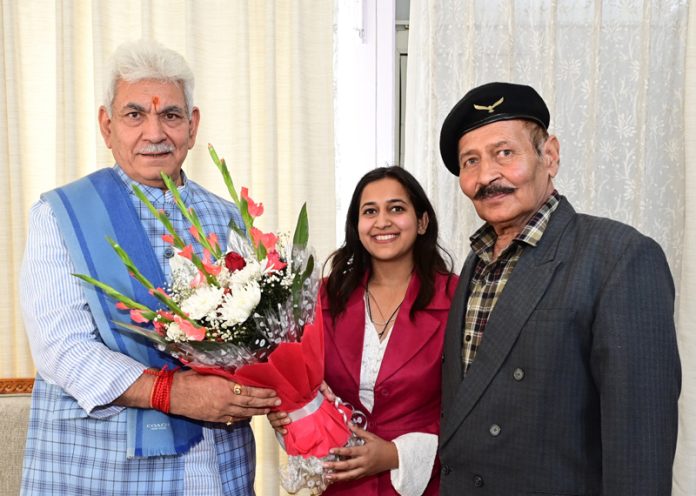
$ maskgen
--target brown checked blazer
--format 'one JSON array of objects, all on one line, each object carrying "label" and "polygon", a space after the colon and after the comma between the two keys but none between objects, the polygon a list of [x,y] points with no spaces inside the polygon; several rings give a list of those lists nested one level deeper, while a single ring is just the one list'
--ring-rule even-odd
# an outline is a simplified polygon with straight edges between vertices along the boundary
[{"label": "brown checked blazer", "polygon": [[440,437],[441,487],[442,495],[549,495],[658,496],[671,494],[672,465],[677,436],[677,405],[681,379],[673,316],[674,287],[667,262],[659,245],[629,226],[611,220],[577,214],[563,197],[537,247],[526,248],[489,318],[480,349],[466,377],[462,379],[461,349],[463,319],[475,257],[470,254],[464,266],[448,319],[443,358],[443,414]]}]

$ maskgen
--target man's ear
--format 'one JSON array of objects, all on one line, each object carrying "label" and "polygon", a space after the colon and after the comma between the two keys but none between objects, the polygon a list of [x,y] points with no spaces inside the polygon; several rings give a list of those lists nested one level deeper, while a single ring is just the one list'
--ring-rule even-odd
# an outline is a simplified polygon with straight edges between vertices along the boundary
[{"label": "man's ear", "polygon": [[105,107],[100,105],[98,117],[100,131],[107,147],[111,150],[111,120]]},{"label": "man's ear", "polygon": [[190,149],[194,146],[196,139],[200,118],[200,110],[195,106],[192,110],[191,117],[189,121],[190,128],[189,131],[189,141],[188,148]]},{"label": "man's ear", "polygon": [[546,141],[543,148],[543,158],[545,165],[548,169],[550,177],[553,178],[557,175],[560,163],[560,145],[559,141],[555,135],[550,135]]}]

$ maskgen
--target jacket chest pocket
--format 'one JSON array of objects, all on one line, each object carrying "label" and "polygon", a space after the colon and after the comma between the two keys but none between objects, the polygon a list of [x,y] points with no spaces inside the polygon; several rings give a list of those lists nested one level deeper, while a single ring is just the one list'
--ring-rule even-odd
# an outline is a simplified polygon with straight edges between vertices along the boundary
[{"label": "jacket chest pocket", "polygon": [[574,377],[587,374],[592,343],[592,327],[577,309],[569,308],[554,308],[552,309],[537,309],[532,314],[522,330],[510,358],[517,361],[514,366],[536,371],[536,375],[546,381],[568,380]]}]

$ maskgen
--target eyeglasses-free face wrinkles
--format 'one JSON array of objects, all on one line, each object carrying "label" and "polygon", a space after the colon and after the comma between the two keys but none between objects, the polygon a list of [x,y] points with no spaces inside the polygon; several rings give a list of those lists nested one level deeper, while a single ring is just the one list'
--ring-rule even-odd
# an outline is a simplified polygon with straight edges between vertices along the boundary
[{"label": "eyeglasses-free face wrinkles", "polygon": [[541,158],[533,146],[525,121],[517,120],[510,120],[489,124],[464,134],[459,141],[459,157],[460,167],[459,178],[460,186],[465,195],[472,200],[479,217],[493,226],[498,235],[506,231],[518,233],[554,190],[552,180],[558,170],[558,141],[553,135],[544,143]]},{"label": "eyeglasses-free face wrinkles", "polygon": [[165,188],[160,176],[160,171],[164,171],[179,184],[181,166],[189,151],[194,146],[199,120],[199,112],[197,108],[193,109],[189,118],[182,88],[178,84],[151,80],[144,80],[132,83],[118,81],[110,118],[104,106],[100,109],[99,116],[100,128],[106,144],[111,149],[116,161],[131,178],[146,185]]}]

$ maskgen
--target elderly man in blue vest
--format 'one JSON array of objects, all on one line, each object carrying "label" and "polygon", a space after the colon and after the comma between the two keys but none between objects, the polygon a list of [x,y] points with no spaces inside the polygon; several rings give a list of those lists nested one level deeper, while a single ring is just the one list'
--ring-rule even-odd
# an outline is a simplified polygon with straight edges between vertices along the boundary
[{"label": "elderly man in blue vest", "polygon": [[442,495],[521,495],[666,496],[671,493],[672,467],[677,435],[677,404],[680,388],[680,368],[673,316],[674,288],[667,261],[658,244],[629,226],[610,220],[577,213],[552,184],[559,169],[560,147],[558,139],[546,132],[551,118],[545,103],[532,87],[517,84],[490,83],[471,90],[452,110],[443,123],[440,145],[442,159],[485,223],[471,238],[472,249],[464,265],[449,316],[444,348],[441,428],[439,452],[442,465],[441,491]]},{"label": "elderly man in blue vest", "polygon": [[242,225],[236,208],[187,178],[181,165],[195,141],[200,115],[192,100],[193,75],[182,56],[152,41],[123,44],[113,55],[105,101],[99,112],[99,126],[106,145],[111,149],[117,164],[45,194],[31,209],[27,245],[21,272],[21,301],[25,323],[37,371],[23,471],[22,493],[36,495],[135,494],[252,495],[255,463],[254,442],[248,419],[280,403],[273,391],[242,386],[219,377],[199,375],[191,370],[174,372],[170,388],[158,386],[158,395],[168,397],[152,403],[153,386],[162,370],[173,369],[177,364],[138,339],[114,329],[112,322],[117,316],[112,303],[71,275],[76,272],[92,274],[140,300],[149,296],[131,279],[104,239],[109,235],[125,248],[150,279],[164,286],[170,274],[169,260],[175,253],[162,240],[164,229],[132,192],[131,184],[137,184],[156,208],[164,210],[181,235],[189,235],[187,226],[159,176],[162,170],[175,180],[185,203],[196,210],[206,231],[217,233],[224,247],[230,218]]}]

